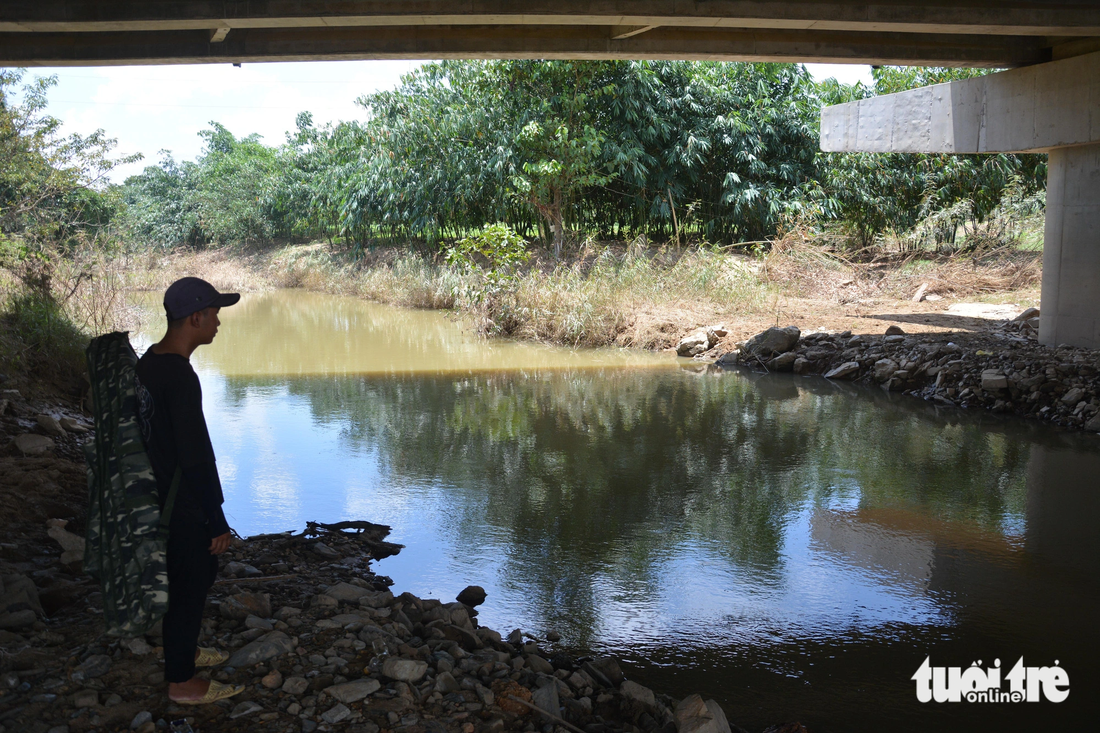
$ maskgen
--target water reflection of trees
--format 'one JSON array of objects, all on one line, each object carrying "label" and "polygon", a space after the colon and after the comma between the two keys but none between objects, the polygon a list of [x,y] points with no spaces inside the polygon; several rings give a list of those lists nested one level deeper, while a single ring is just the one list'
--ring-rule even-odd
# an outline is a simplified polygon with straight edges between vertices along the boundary
[{"label": "water reflection of trees", "polygon": [[[735,375],[656,373],[640,370],[474,374],[463,378],[418,376],[293,379],[284,383],[292,394],[307,398],[316,421],[340,424],[349,451],[376,449],[384,464],[384,475],[469,492],[455,521],[457,546],[475,546],[485,525],[501,529],[507,538],[506,577],[548,607],[589,608],[587,579],[597,572],[651,587],[661,559],[684,541],[701,542],[762,582],[776,582],[782,560],[784,527],[797,508],[841,502],[850,505],[898,508],[997,531],[1005,514],[1023,512],[1028,443],[976,425],[953,424],[895,406],[874,410],[866,397],[839,395],[830,387],[776,376],[748,381]],[[239,400],[266,380],[230,379],[228,397]]]}]

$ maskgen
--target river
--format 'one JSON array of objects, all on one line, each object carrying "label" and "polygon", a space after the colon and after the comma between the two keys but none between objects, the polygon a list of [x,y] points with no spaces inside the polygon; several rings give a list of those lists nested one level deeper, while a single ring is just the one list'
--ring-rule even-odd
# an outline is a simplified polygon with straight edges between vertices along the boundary
[{"label": "river", "polygon": [[[200,376],[231,525],[243,535],[303,528],[306,520],[362,519],[389,524],[404,551],[376,566],[402,591],[448,600],[469,583],[488,590],[479,621],[499,631],[559,632],[570,651],[615,654],[631,677],[676,697],[698,691],[721,702],[730,720],[752,730],[797,718],[814,731],[1049,730],[1096,724],[1100,535],[1100,438],[1062,433],[1018,420],[934,407],[919,400],[814,378],[708,371],[673,356],[611,350],[574,350],[480,339],[442,313],[401,310],[341,297],[296,291],[246,294],[239,305],[223,310],[220,335],[191,358]],[[1011,668],[1021,656],[1029,667],[1059,665],[1068,674],[1070,695],[1063,703],[919,703],[912,677],[927,656],[932,666]],[[159,324],[134,339],[148,345]]]}]

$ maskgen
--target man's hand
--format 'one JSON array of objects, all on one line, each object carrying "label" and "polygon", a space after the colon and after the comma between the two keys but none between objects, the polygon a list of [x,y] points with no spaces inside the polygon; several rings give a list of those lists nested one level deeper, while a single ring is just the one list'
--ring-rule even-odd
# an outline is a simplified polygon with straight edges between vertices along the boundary
[{"label": "man's hand", "polygon": [[210,554],[215,555],[219,555],[225,552],[229,548],[231,537],[231,532],[227,532],[217,537],[213,538],[209,550]]}]

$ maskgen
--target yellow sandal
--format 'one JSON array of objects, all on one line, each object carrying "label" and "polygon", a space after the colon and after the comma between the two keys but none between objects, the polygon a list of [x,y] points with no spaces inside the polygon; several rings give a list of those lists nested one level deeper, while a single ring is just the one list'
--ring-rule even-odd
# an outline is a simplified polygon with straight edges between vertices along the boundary
[{"label": "yellow sandal", "polygon": [[226,652],[210,648],[198,647],[195,663],[195,667],[212,667],[220,665],[224,663],[229,659],[230,655]]},{"label": "yellow sandal", "polygon": [[174,699],[170,698],[175,704],[182,705],[200,705],[213,703],[236,695],[244,691],[245,687],[242,685],[228,685],[212,680],[211,680],[207,691],[203,697],[195,699]]}]

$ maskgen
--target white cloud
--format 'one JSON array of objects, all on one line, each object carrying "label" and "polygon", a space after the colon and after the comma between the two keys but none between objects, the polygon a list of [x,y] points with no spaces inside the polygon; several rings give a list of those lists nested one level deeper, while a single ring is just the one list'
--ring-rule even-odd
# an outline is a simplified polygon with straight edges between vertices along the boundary
[{"label": "white cloud", "polygon": [[872,84],[871,66],[863,64],[840,64],[806,63],[806,67],[815,80],[820,82],[828,78],[836,78],[840,83],[853,84],[858,81],[868,85]]},{"label": "white cloud", "polygon": [[143,153],[144,161],[117,169],[111,177],[118,182],[159,160],[159,149],[169,149],[176,159],[193,159],[201,152],[202,142],[197,133],[216,120],[238,136],[259,133],[267,144],[281,144],[295,125],[295,118],[300,111],[312,111],[316,123],[362,118],[364,112],[353,103],[360,95],[397,86],[400,76],[421,64],[414,61],[342,61],[228,65],[196,65],[33,69],[31,75],[58,75],[58,85],[50,91],[48,112],[64,122],[63,132],[88,134],[100,127],[119,141],[118,154]]}]

